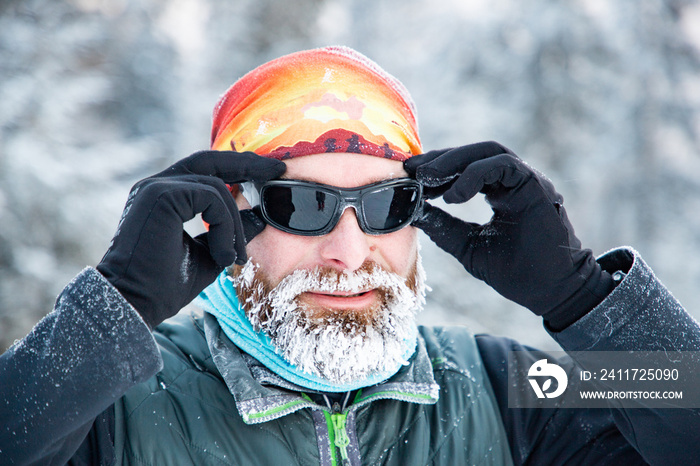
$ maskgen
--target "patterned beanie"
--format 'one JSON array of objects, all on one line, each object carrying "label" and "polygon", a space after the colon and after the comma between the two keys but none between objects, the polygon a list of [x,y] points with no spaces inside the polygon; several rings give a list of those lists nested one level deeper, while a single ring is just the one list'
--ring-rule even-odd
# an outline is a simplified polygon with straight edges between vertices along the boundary
[{"label": "patterned beanie", "polygon": [[401,161],[422,152],[418,134],[415,106],[406,88],[397,80],[368,58],[347,47],[326,47],[289,54],[264,64],[243,76],[222,96],[214,110],[211,138],[211,148],[217,150],[250,151],[282,160],[305,155],[332,152],[362,153]]}]

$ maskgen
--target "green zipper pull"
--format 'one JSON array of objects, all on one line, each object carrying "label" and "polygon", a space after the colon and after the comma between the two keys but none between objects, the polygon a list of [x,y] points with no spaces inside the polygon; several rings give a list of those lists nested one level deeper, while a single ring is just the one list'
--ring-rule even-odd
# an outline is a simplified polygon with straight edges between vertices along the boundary
[{"label": "green zipper pull", "polygon": [[347,452],[347,448],[350,442],[346,429],[346,414],[337,413],[331,415],[334,432],[335,442],[335,446],[339,449],[343,466],[350,464]]}]

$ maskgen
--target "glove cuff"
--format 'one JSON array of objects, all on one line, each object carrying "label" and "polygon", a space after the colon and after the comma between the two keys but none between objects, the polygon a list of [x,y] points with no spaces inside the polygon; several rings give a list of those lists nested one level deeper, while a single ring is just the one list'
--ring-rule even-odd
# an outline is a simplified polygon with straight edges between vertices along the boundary
[{"label": "glove cuff", "polygon": [[97,270],[139,314],[150,330],[153,330],[163,319],[159,319],[151,313],[141,310],[145,309],[143,300],[139,299],[137,295],[131,293],[129,287],[124,283],[113,273],[108,265],[102,262],[95,267]]},{"label": "glove cuff", "polygon": [[610,293],[616,287],[616,282],[610,273],[602,268],[597,262],[596,266],[586,282],[576,293],[559,306],[542,315],[545,325],[550,331],[557,332],[562,331],[585,315],[601,303]]}]

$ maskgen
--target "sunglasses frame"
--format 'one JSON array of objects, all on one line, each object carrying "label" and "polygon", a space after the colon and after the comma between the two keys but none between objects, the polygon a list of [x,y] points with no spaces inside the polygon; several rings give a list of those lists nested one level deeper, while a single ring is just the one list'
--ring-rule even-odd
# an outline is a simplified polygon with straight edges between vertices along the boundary
[{"label": "sunglasses frame", "polygon": [[[380,235],[397,231],[411,224],[422,211],[423,201],[423,192],[422,185],[416,180],[409,178],[394,178],[396,179],[385,180],[354,188],[339,188],[334,186],[302,180],[283,179],[271,180],[261,184],[255,183],[243,183],[243,193],[253,208],[259,212],[266,223],[284,232],[302,236],[322,236],[331,232],[336,226],[345,210],[349,207],[353,207],[359,225],[363,232],[372,235]],[[325,192],[339,199],[339,203],[328,223],[322,229],[307,231],[290,228],[280,224],[270,218],[262,200],[266,189],[277,186],[286,187],[299,186]],[[385,189],[389,189],[401,186],[416,188],[418,200],[406,221],[393,228],[379,230],[371,227],[367,224],[362,199],[367,195]],[[254,187],[256,196],[250,196],[249,190]]]}]

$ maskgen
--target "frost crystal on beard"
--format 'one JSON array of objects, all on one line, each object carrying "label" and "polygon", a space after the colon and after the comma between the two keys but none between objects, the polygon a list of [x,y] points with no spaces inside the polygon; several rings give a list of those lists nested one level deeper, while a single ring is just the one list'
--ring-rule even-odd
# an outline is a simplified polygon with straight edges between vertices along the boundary
[{"label": "frost crystal on beard", "polygon": [[[242,304],[253,327],[268,333],[276,350],[283,358],[303,371],[323,378],[333,383],[342,384],[363,379],[374,374],[394,373],[402,364],[406,364],[407,345],[411,345],[416,313],[421,309],[425,301],[424,271],[418,258],[410,287],[406,279],[375,265],[352,272],[341,272],[325,269],[297,270],[283,278],[278,285],[270,290],[257,265],[249,260],[234,280],[239,296],[245,297]],[[298,299],[301,294],[308,291],[332,293],[339,292],[358,293],[369,289],[377,289],[382,298],[376,309],[365,309],[359,317],[356,311],[339,311],[314,317],[314,312]]]}]

